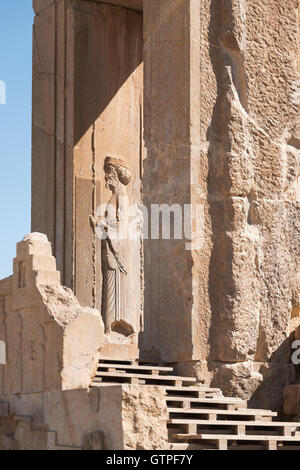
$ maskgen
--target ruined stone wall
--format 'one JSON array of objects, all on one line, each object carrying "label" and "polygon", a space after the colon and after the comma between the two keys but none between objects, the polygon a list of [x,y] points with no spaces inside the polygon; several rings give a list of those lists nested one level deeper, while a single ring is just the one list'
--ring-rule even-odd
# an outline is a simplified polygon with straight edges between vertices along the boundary
[{"label": "ruined stone wall", "polygon": [[162,387],[129,385],[106,386],[99,389],[88,389],[2,396],[0,403],[0,450],[20,449],[29,450],[58,450],[62,449],[107,450],[169,449],[167,426],[167,410],[165,393]]},{"label": "ruined stone wall", "polygon": [[0,340],[4,342],[6,350],[6,363],[0,366],[0,394],[28,393],[88,387],[97,368],[100,350],[104,342],[104,326],[99,311],[89,308],[82,308],[71,290],[60,285],[60,276],[46,235],[32,234],[18,244],[17,255],[14,261],[14,272],[13,276],[0,282]]},{"label": "ruined stone wall", "polygon": [[208,29],[211,71],[215,79],[214,89],[215,101],[207,136],[209,146],[208,155],[208,200],[210,207],[212,248],[209,283],[211,308],[210,349],[209,360],[217,363],[214,383],[222,383],[224,391],[249,397],[254,393],[253,402],[274,406],[279,398],[278,392],[283,385],[293,380],[294,370],[290,363],[290,326],[295,293],[300,287],[295,281],[299,267],[300,246],[299,241],[299,157],[299,2],[269,1],[237,1],[211,2]]}]

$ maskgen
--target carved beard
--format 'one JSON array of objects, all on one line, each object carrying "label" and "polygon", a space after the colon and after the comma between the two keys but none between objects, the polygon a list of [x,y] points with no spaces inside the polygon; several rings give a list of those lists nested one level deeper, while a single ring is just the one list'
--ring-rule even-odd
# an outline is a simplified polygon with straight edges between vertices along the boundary
[{"label": "carved beard", "polygon": [[118,178],[116,172],[112,171],[111,170],[108,174],[107,172],[106,184],[106,188],[111,190],[115,189],[118,183]]}]

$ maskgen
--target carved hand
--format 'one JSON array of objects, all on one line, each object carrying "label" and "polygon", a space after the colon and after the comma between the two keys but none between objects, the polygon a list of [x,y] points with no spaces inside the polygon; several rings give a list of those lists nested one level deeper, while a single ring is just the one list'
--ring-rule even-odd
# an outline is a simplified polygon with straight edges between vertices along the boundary
[{"label": "carved hand", "polygon": [[91,215],[90,218],[90,223],[93,229],[97,226],[99,226],[105,231],[107,231],[108,230],[108,226],[106,222],[100,219],[102,218],[98,216],[95,217]]}]

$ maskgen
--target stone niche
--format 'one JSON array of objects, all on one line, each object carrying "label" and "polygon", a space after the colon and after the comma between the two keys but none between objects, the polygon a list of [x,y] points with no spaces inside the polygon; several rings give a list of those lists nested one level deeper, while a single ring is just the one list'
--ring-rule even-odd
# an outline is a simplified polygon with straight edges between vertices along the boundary
[{"label": "stone niche", "polygon": [[[59,2],[35,0],[34,5],[36,15],[34,24],[33,81],[32,204],[32,230],[45,233],[51,241],[63,283],[74,291],[81,305],[85,305],[102,310],[103,274],[102,244],[91,221],[110,198],[110,192],[105,186],[104,162],[107,156],[125,159],[130,169],[132,178],[127,190],[130,206],[141,203],[141,187],[143,148],[143,26],[142,1],[103,2],[80,0],[63,0]],[[108,334],[110,342],[124,344],[125,350],[137,356],[137,334],[143,326],[142,307],[143,274],[142,269],[142,241],[138,238],[131,248],[131,266],[129,274],[133,280],[133,315],[135,319],[131,336],[116,333]]]},{"label": "stone niche", "polygon": [[12,277],[0,281],[0,341],[6,345],[6,363],[0,366],[0,394],[28,393],[86,388],[89,386],[97,368],[100,350],[104,342],[104,327],[100,312],[88,307],[82,308],[71,290],[61,285],[60,274],[56,269],[55,259],[52,255],[51,245],[45,235],[35,233],[26,237],[17,245],[17,256],[14,261],[14,273]]}]

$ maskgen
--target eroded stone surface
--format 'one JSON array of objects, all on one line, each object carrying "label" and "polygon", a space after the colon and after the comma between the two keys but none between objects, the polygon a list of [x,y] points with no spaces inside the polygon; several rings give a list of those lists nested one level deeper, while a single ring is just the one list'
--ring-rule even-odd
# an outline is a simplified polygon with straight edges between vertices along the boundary
[{"label": "eroded stone surface", "polygon": [[0,297],[1,301],[0,320],[0,338],[6,345],[7,360],[5,365],[0,365],[0,389],[2,394],[15,393],[29,393],[49,390],[81,388],[89,385],[96,370],[100,349],[104,343],[104,327],[100,312],[94,309],[81,307],[73,292],[60,284],[60,276],[56,268],[55,260],[52,256],[51,245],[45,235],[33,233],[17,245],[17,256],[14,261],[14,275],[7,280],[0,281]]},{"label": "eroded stone surface", "polygon": [[123,429],[124,435],[124,450],[148,450],[161,449],[168,450],[169,448],[167,427],[166,423],[168,416],[166,401],[166,395],[165,390],[161,387],[140,387],[135,385],[125,386],[122,387],[122,417],[124,425]]},{"label": "eroded stone surface", "polygon": [[[218,0],[171,2],[145,0],[144,6],[145,38],[145,142],[147,149],[144,177],[144,196],[147,203],[201,203],[204,207],[204,241],[201,249],[186,253],[181,241],[148,241],[145,245],[145,323],[149,332],[143,343],[145,353],[169,361],[207,361],[210,379],[249,398],[261,387],[260,380],[265,380],[277,396],[271,398],[272,406],[280,403],[280,388],[294,379],[290,345],[299,319],[297,275],[299,271],[299,158],[299,2]],[[285,370],[280,380],[277,373],[257,375],[262,363],[267,371]],[[221,374],[219,363],[225,365]]]},{"label": "eroded stone surface", "polygon": [[163,389],[153,386],[121,385],[103,387],[99,389],[58,391],[30,394],[23,394],[2,396],[1,400],[6,401],[8,405],[6,416],[0,419],[0,448],[4,450],[21,449],[49,449],[66,447],[71,449],[100,450],[169,449],[167,433],[167,411],[165,395]]}]

